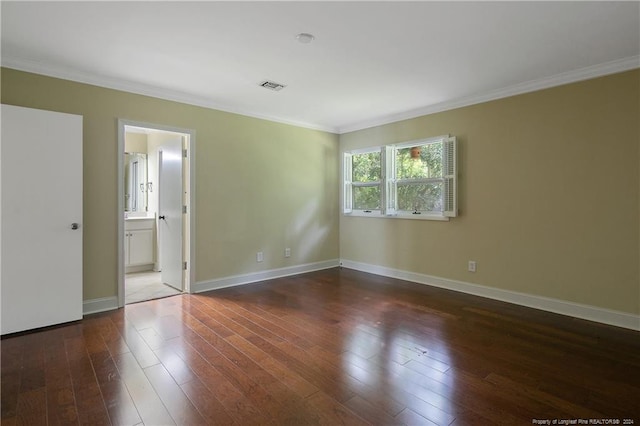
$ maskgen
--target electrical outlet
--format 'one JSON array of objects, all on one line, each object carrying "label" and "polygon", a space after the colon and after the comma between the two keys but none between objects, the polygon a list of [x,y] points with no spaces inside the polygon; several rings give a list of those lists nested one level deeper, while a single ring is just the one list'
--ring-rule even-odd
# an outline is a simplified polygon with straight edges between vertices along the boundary
[{"label": "electrical outlet", "polygon": [[477,267],[476,262],[477,261],[468,261],[468,271],[471,272],[476,272]]},{"label": "electrical outlet", "polygon": [[259,262],[263,262],[264,258],[264,256],[263,252],[257,252],[256,257],[256,261]]},{"label": "electrical outlet", "polygon": [[291,249],[289,248],[285,248],[284,255],[286,257],[290,257],[291,255]]}]

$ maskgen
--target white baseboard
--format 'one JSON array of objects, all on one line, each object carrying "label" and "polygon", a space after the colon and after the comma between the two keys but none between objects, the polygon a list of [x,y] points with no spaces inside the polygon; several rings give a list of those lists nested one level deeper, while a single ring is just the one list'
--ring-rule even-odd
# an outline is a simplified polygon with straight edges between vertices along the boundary
[{"label": "white baseboard", "polygon": [[326,269],[337,267],[340,263],[338,259],[330,260],[293,266],[269,270],[246,274],[231,276],[207,281],[197,282],[192,288],[193,292],[196,293],[252,283],[266,280]]},{"label": "white baseboard", "polygon": [[133,273],[150,271],[154,271],[155,264],[149,264],[130,266],[126,266],[125,269],[125,273]]},{"label": "white baseboard", "polygon": [[[550,298],[495,288],[459,281],[354,261],[333,259],[331,260],[226,277],[196,283],[193,289],[194,293],[253,283],[261,281],[341,266],[346,268],[404,280],[460,292],[519,305],[624,328],[640,331],[640,316],[622,312]],[[114,296],[83,301],[83,315],[118,309],[118,298]]]},{"label": "white baseboard", "polygon": [[389,277],[456,291],[469,294],[560,314],[620,327],[640,331],[640,316],[618,311],[610,310],[594,306],[579,304],[562,300],[527,294],[438,277],[407,271],[394,269],[381,266],[346,260],[342,259],[340,263],[342,267]]},{"label": "white baseboard", "polygon": [[83,301],[83,315],[93,314],[106,311],[118,309],[118,300],[116,296],[102,298],[92,299]]}]

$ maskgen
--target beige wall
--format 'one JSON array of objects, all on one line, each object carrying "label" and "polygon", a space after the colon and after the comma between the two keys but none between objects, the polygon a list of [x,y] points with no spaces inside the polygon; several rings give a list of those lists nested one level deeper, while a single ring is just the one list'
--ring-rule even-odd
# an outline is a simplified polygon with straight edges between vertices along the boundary
[{"label": "beige wall", "polygon": [[[206,280],[341,257],[345,259],[636,314],[640,314],[640,100],[640,74],[638,70],[426,116],[342,135],[336,135],[2,68],[2,103],[84,115],[84,300],[116,295],[117,223],[117,118],[196,130],[196,281]],[[339,151],[445,134],[457,135],[460,145],[460,216],[445,223],[439,222],[342,217],[339,213]],[[468,259],[479,262],[476,274],[465,271]],[[265,263],[255,263],[255,251],[265,251]],[[285,246],[292,248],[292,258],[286,259],[281,255]]]},{"label": "beige wall", "polygon": [[125,132],[124,148],[125,152],[132,153],[147,153],[147,134],[142,133]]},{"label": "beige wall", "polygon": [[[196,280],[201,281],[264,270],[334,259],[339,257],[338,235],[339,205],[338,139],[336,135],[163,100],[2,68],[1,80],[1,103],[83,115],[84,137],[84,260],[84,300],[114,296],[117,292],[117,214],[117,183],[117,123],[118,118],[196,130]],[[255,253],[264,250],[265,262],[256,264]],[[284,259],[284,246],[292,248],[292,258]]]},{"label": "beige wall", "polygon": [[[341,135],[341,151],[450,133],[458,137],[460,174],[460,216],[448,222],[340,217],[340,258],[366,263],[636,314],[640,313],[639,162],[640,72],[636,70],[619,74],[512,97]],[[477,273],[467,272],[467,260],[477,260]]]}]

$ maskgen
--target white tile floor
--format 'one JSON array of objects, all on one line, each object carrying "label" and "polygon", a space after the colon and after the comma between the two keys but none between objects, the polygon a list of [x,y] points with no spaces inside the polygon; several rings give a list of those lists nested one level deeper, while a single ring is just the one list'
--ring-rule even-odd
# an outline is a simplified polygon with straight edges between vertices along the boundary
[{"label": "white tile floor", "polygon": [[135,303],[137,302],[165,297],[180,294],[181,292],[169,286],[162,283],[160,272],[148,271],[150,272],[144,272],[125,274],[125,304]]}]

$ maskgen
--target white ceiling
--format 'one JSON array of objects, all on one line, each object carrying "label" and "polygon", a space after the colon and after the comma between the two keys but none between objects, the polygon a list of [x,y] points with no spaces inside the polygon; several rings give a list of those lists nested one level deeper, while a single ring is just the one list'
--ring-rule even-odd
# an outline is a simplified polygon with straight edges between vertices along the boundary
[{"label": "white ceiling", "polygon": [[[196,2],[1,2],[2,65],[8,67],[284,122],[341,133],[445,109],[619,71],[640,67],[640,2],[624,2]],[[266,78],[287,86],[277,93],[258,86]],[[294,36],[304,31],[317,37],[312,44],[300,44]]]}]

